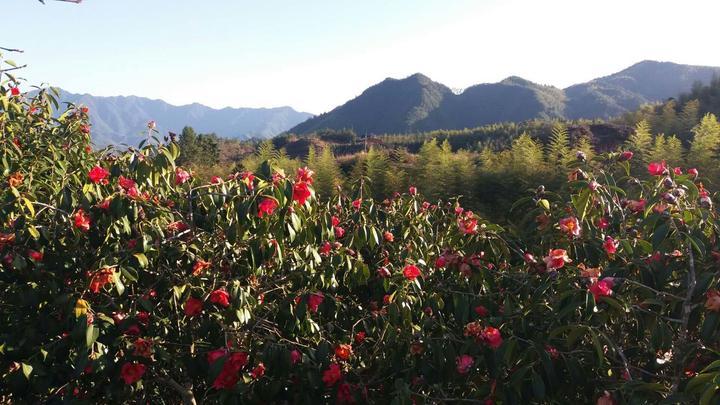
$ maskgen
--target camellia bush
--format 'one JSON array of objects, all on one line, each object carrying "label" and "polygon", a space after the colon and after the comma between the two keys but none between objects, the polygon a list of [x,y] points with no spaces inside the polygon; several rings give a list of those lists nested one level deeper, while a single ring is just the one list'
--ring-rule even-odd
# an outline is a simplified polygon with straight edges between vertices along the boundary
[{"label": "camellia bush", "polygon": [[603,154],[589,161],[580,153],[565,190],[557,194],[540,187],[510,209],[506,227],[489,223],[461,207],[460,201],[426,202],[415,188],[382,203],[363,196],[363,187],[323,204],[314,195],[311,169],[286,174],[267,165],[258,173],[237,173],[203,184],[174,162],[181,152],[175,143],[157,139],[151,122],[146,143],[128,151],[92,150],[87,108],[70,105],[59,115],[53,91],[24,94],[10,81],[0,86],[0,401],[10,403],[383,403],[403,404],[471,402],[489,404],[565,403],[720,403],[719,313],[717,228],[713,197],[702,183],[702,168],[684,170],[656,162],[633,174],[631,152]]}]

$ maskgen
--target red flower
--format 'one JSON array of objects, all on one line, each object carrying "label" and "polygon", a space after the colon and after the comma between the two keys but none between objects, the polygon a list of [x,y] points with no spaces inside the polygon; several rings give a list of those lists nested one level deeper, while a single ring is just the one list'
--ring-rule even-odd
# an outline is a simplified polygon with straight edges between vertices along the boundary
[{"label": "red flower", "polygon": [[313,293],[308,296],[307,303],[309,309],[312,313],[316,313],[318,310],[319,305],[323,302],[324,298],[323,294],[319,293]]},{"label": "red flower", "polygon": [[121,367],[120,377],[124,380],[125,384],[130,385],[140,380],[145,372],[146,370],[146,365],[139,363],[126,363]]},{"label": "red flower", "polygon": [[133,355],[136,356],[150,358],[153,352],[152,347],[153,343],[151,340],[147,340],[142,338],[137,338],[134,344],[134,351]]},{"label": "red flower", "polygon": [[548,255],[543,259],[545,263],[548,270],[553,270],[562,268],[567,263],[571,263],[572,261],[567,255],[566,250],[560,249],[553,249],[555,250],[550,250]]},{"label": "red flower", "polygon": [[219,348],[211,351],[207,353],[207,360],[209,364],[212,364],[219,359],[223,357],[228,353],[227,349],[223,347],[224,348]]},{"label": "red flower", "polygon": [[617,405],[617,403],[611,394],[607,391],[605,391],[603,395],[597,399],[596,405]]},{"label": "red flower", "polygon": [[240,178],[241,178],[241,182],[245,184],[248,189],[248,190],[252,191],[254,188],[254,181],[255,177],[253,173],[248,171],[241,173]]},{"label": "red flower", "polygon": [[682,175],[683,173],[682,174],[682,169],[679,167],[675,167],[673,170],[674,174],[677,175]]},{"label": "red flower", "polygon": [[85,124],[80,126],[80,131],[85,134],[89,134],[91,130],[89,125]]},{"label": "red flower", "polygon": [[79,208],[74,215],[74,226],[78,229],[84,232],[88,232],[91,225],[91,221],[90,217],[86,214],[82,208]]},{"label": "red flower", "polygon": [[638,212],[642,212],[645,208],[646,204],[646,200],[645,199],[642,199],[638,200],[628,200],[627,203],[627,207],[632,211],[637,213]]},{"label": "red flower", "polygon": [[392,243],[394,241],[394,237],[393,233],[389,232],[390,231],[385,231],[383,235],[384,238],[386,242]]},{"label": "red flower", "polygon": [[331,223],[334,228],[340,224],[340,219],[336,216],[332,216],[331,219]]},{"label": "red flower", "polygon": [[367,334],[363,331],[359,331],[361,332],[357,332],[354,337],[355,343],[360,344],[361,344],[365,341],[366,335]]},{"label": "red flower", "polygon": [[421,275],[421,273],[418,267],[414,265],[406,265],[403,270],[403,274],[406,279],[410,281],[414,281],[415,279]]},{"label": "red flower", "polygon": [[277,201],[271,198],[264,198],[258,205],[258,214],[257,214],[259,218],[263,218],[264,215],[272,215],[278,206]]},{"label": "red flower", "polygon": [[130,326],[125,330],[124,334],[129,335],[136,336],[140,334],[142,332],[137,324],[134,324]]},{"label": "red flower", "polygon": [[705,308],[710,311],[716,312],[720,312],[720,292],[714,288],[713,290],[709,290],[706,294],[706,299]]},{"label": "red flower", "polygon": [[597,227],[602,230],[607,229],[609,226],[609,220],[605,217],[600,217],[596,222]]},{"label": "red flower", "polygon": [[195,277],[196,276],[200,275],[203,271],[211,267],[211,262],[202,260],[203,259],[198,259],[195,263],[193,267],[192,273]]},{"label": "red flower", "polygon": [[661,162],[656,162],[650,163],[647,167],[649,173],[654,176],[659,176],[664,174],[667,169],[666,163],[664,160]]},{"label": "red flower", "polygon": [[119,176],[118,183],[122,189],[123,188],[126,192],[129,190],[136,187],[136,183],[133,179],[125,178],[123,175]]},{"label": "red flower", "polygon": [[308,184],[304,182],[299,182],[294,185],[293,190],[293,200],[297,202],[301,205],[304,205],[306,201],[311,195],[311,193],[308,187]]},{"label": "red flower", "polygon": [[353,209],[359,210],[361,206],[362,202],[362,199],[357,199],[352,202]]},{"label": "red flower", "polygon": [[332,245],[328,242],[327,241],[321,246],[320,251],[321,254],[326,256],[330,253],[332,249]]},{"label": "red flower", "polygon": [[695,178],[700,174],[696,168],[691,168],[690,170],[689,168],[687,173]]},{"label": "red flower", "polygon": [[224,307],[228,307],[230,305],[229,300],[229,294],[223,289],[219,289],[212,292],[211,293],[209,298],[211,302],[220,305]]},{"label": "red flower", "polygon": [[44,256],[42,252],[40,252],[33,250],[29,250],[28,253],[29,257],[34,261],[36,262],[40,262],[42,261]]},{"label": "red flower", "polygon": [[575,217],[567,217],[559,220],[559,226],[560,230],[573,237],[579,237],[581,232],[581,228],[578,219]]},{"label": "red flower", "polygon": [[470,217],[463,218],[458,218],[457,223],[458,223],[458,227],[462,233],[467,235],[476,234],[478,229],[478,223],[477,219]]},{"label": "red flower", "polygon": [[342,371],[340,365],[334,363],[329,365],[329,368],[324,371],[322,379],[326,387],[330,387],[336,384],[342,377]]},{"label": "red flower", "polygon": [[139,311],[136,316],[139,321],[144,325],[147,326],[147,325],[149,321],[149,313],[144,311]]},{"label": "red flower", "polygon": [[352,386],[348,383],[344,382],[344,383],[339,384],[337,391],[337,398],[336,403],[341,404],[355,404],[356,402],[352,394]]},{"label": "red flower", "polygon": [[95,184],[101,184],[105,185],[109,183],[107,179],[110,173],[105,169],[99,166],[95,166],[89,171],[88,176],[91,182]]},{"label": "red flower", "polygon": [[334,232],[335,238],[339,239],[341,238],[345,235],[345,231],[344,228],[337,226],[335,227],[334,228]]},{"label": "red flower", "polygon": [[223,183],[223,179],[219,176],[212,176],[211,180],[211,184],[219,184]]},{"label": "red flower", "polygon": [[620,243],[610,236],[606,236],[605,240],[603,244],[603,247],[609,256],[610,255],[615,254]]},{"label": "red flower", "polygon": [[266,368],[265,367],[263,363],[261,361],[250,373],[251,377],[254,379],[258,379],[264,376]]},{"label": "red flower", "polygon": [[188,181],[191,177],[190,173],[179,167],[177,167],[175,171],[175,184],[177,185],[181,185]]},{"label": "red flower", "polygon": [[625,151],[621,153],[620,158],[621,161],[627,161],[631,160],[634,155],[635,154],[631,151]]},{"label": "red flower", "polygon": [[92,276],[89,287],[90,291],[94,293],[98,293],[105,285],[114,281],[114,271],[109,268],[104,268],[99,270]]},{"label": "red flower", "polygon": [[231,369],[223,367],[222,371],[218,375],[213,383],[212,387],[216,389],[231,389],[236,385],[240,378],[238,372]]},{"label": "red flower", "polygon": [[440,256],[436,259],[435,263],[435,267],[442,268],[444,268],[445,267],[447,263],[447,258],[446,260],[445,256]]},{"label": "red flower", "polygon": [[294,365],[298,363],[302,360],[302,354],[297,350],[292,350],[290,354],[291,362],[292,365]]},{"label": "red flower", "polygon": [[385,267],[381,267],[376,270],[379,277],[384,278],[388,278],[391,276],[391,272]]},{"label": "red flower", "polygon": [[613,291],[612,290],[613,282],[607,278],[602,280],[593,282],[588,288],[588,289],[593,295],[596,301],[598,301],[600,297],[612,295]]},{"label": "red flower", "polygon": [[344,360],[348,360],[352,354],[352,346],[348,344],[339,344],[335,349],[335,354],[339,359]]},{"label": "red flower", "polygon": [[480,336],[483,342],[488,346],[493,349],[498,349],[502,345],[503,341],[501,334],[499,330],[493,327],[487,326],[482,332]]},{"label": "red flower", "polygon": [[308,167],[298,168],[296,180],[298,182],[306,183],[312,185],[314,180],[313,179],[314,172],[308,168],[306,168]]},{"label": "red flower", "polygon": [[410,186],[408,191],[410,195],[415,196],[417,193],[417,188],[414,186]]},{"label": "red flower", "polygon": [[11,87],[10,91],[12,96],[16,96],[20,95],[20,89],[17,87]]},{"label": "red flower", "polygon": [[459,374],[467,374],[474,363],[472,356],[467,355],[463,355],[456,358],[456,368]]},{"label": "red flower", "polygon": [[184,311],[186,316],[190,317],[198,315],[202,312],[203,305],[202,301],[196,298],[190,297],[185,303],[184,307]]},{"label": "red flower", "polygon": [[479,305],[474,308],[474,312],[480,317],[486,317],[489,313],[488,309],[484,306],[483,305]]}]

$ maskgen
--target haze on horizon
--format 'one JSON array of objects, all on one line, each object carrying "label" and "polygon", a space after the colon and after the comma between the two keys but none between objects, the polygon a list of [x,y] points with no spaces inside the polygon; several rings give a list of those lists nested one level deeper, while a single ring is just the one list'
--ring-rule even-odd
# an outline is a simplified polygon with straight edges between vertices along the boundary
[{"label": "haze on horizon", "polygon": [[[24,49],[25,53],[11,58],[30,66],[20,74],[32,84],[48,83],[73,92],[103,96],[132,95],[162,99],[173,104],[203,103],[212,107],[270,107],[286,105],[315,114],[331,110],[386,77],[401,78],[419,72],[456,89],[480,83],[495,82],[513,74],[540,83],[561,87],[609,74],[646,59],[698,65],[720,66],[720,55],[707,44],[716,35],[714,18],[720,10],[720,3],[710,0],[687,0],[679,8],[676,1],[614,0],[580,2],[569,0],[465,0],[445,1],[413,0],[381,1],[318,0],[309,3],[286,0],[247,1],[135,0],[112,1],[84,0],[81,5],[48,1],[45,6],[34,0],[5,0],[2,6],[4,35],[0,46]],[[33,25],[26,25],[32,15]]]}]

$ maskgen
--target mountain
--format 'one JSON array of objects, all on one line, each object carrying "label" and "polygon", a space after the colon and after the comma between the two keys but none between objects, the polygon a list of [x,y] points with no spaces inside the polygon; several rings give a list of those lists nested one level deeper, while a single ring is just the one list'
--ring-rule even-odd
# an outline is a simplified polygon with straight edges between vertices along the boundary
[{"label": "mountain", "polygon": [[96,145],[123,144],[135,145],[145,137],[147,123],[152,120],[156,121],[160,133],[166,135],[168,131],[179,133],[185,125],[191,126],[199,133],[209,133],[213,132],[222,137],[246,139],[254,137],[261,138],[268,138],[278,134],[309,118],[312,114],[296,111],[289,107],[267,108],[232,108],[214,109],[197,103],[180,106],[171,105],[163,101],[133,96],[100,97],[87,94],[77,94],[61,91],[60,98],[61,102],[69,102],[86,105],[90,108],[93,141]]},{"label": "mountain", "polygon": [[690,90],[695,82],[707,83],[720,72],[720,67],[689,66],[667,62],[643,61],[617,73],[563,89],[534,83],[519,77],[511,76],[497,83],[475,85],[459,93],[421,74],[416,74],[401,80],[389,78],[365,90],[362,94],[331,111],[309,119],[290,129],[290,133],[303,134],[324,129],[352,129],[359,134],[400,133],[441,129],[462,129],[500,122],[518,122],[532,119],[577,118],[611,118],[635,109],[642,104],[660,101]]}]

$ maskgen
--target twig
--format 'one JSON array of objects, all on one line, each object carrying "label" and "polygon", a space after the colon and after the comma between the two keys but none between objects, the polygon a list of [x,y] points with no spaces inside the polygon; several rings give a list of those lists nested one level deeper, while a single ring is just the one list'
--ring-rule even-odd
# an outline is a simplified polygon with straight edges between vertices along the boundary
[{"label": "twig", "polygon": [[11,52],[24,53],[24,51],[19,49],[10,48],[0,47],[0,50],[7,51],[7,52]]},{"label": "twig", "polygon": [[178,383],[172,378],[158,377],[158,380],[168,385],[176,391],[180,395],[184,405],[197,405],[197,402],[194,396],[192,389],[192,385],[188,386],[183,386]]},{"label": "twig", "polygon": [[[683,303],[682,322],[677,346],[680,351],[687,341],[689,319],[693,308],[692,301],[696,284],[695,264],[692,244],[688,242],[687,246],[688,254],[688,283],[686,296]],[[682,374],[683,373],[682,360],[684,356],[681,356],[678,364],[676,374],[672,385],[671,392],[676,393],[679,388]]]}]

